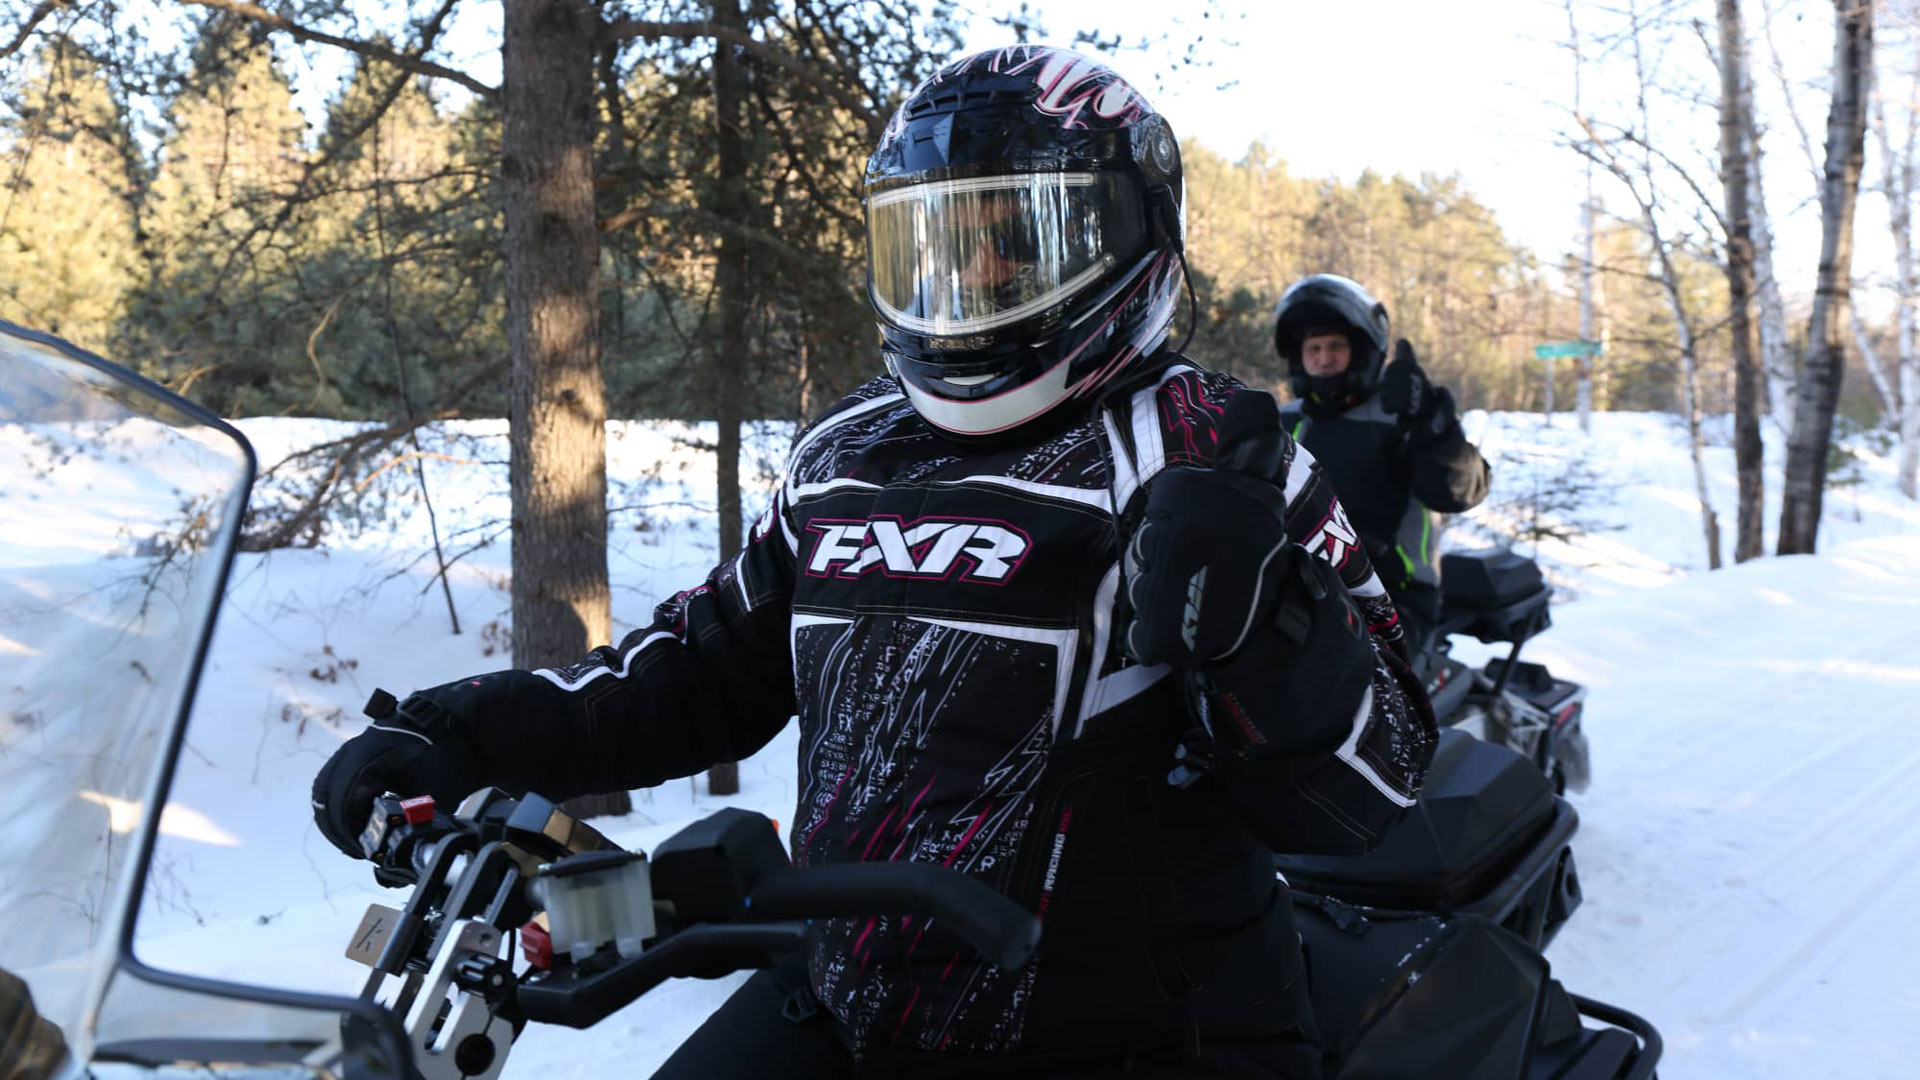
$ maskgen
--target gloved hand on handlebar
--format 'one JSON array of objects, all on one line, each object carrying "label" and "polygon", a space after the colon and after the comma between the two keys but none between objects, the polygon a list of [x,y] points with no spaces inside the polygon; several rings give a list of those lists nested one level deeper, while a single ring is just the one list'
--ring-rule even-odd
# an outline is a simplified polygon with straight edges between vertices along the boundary
[{"label": "gloved hand on handlebar", "polygon": [[[496,676],[482,676],[411,695],[395,708],[389,695],[377,694],[368,711],[375,718],[365,731],[343,743],[316,775],[311,791],[315,823],[331,844],[352,858],[366,858],[360,843],[375,798],[388,791],[405,796],[429,795],[449,811],[465,796],[489,783],[481,758],[469,742],[455,732],[455,711],[461,702],[485,693],[487,681]],[[377,707],[381,696],[391,711]]]}]

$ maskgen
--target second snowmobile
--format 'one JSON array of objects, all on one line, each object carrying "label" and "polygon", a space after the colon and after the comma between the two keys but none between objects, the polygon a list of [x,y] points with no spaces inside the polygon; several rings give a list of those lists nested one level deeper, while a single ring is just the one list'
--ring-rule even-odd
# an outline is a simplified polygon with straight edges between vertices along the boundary
[{"label": "second snowmobile", "polygon": [[[1415,672],[1423,680],[1440,725],[1454,727],[1498,745],[1510,747],[1529,759],[1553,782],[1556,793],[1580,792],[1590,783],[1592,772],[1587,737],[1582,726],[1587,690],[1577,683],[1556,677],[1543,665],[1518,659],[1525,643],[1551,626],[1551,585],[1546,583],[1536,562],[1509,550],[1493,549],[1442,555],[1442,610],[1434,629],[1415,654]],[[1471,636],[1486,644],[1511,644],[1508,654],[1475,668],[1451,655],[1454,635]]]}]

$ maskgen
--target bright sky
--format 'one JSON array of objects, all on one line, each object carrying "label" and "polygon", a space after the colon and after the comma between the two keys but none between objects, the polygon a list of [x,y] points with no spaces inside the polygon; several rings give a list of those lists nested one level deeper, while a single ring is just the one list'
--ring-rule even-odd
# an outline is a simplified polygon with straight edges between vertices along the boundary
[{"label": "bright sky", "polygon": [[[1132,45],[1166,35],[1175,46],[1124,50],[1111,60],[1185,134],[1234,159],[1260,139],[1298,175],[1354,179],[1366,167],[1384,174],[1458,173],[1513,238],[1551,265],[1578,247],[1583,162],[1560,138],[1571,125],[1573,74],[1563,0],[1476,0],[1471,6],[1423,0],[1369,0],[1362,4],[1330,4],[1317,0],[1136,0],[1035,0],[1048,42],[1069,43],[1076,29],[1094,29]],[[1775,8],[1776,37],[1795,85],[1824,78],[1832,47],[1831,9],[1819,0],[1745,0],[1760,113],[1766,126],[1767,196],[1774,217],[1781,284],[1788,297],[1810,294],[1818,247],[1819,217],[1811,178],[1759,31],[1765,3]],[[497,0],[463,3],[440,59],[490,83],[499,78]],[[1699,182],[1717,199],[1717,130],[1711,109],[1695,110],[1683,120],[1672,106],[1653,117],[1659,144],[1691,162]],[[1647,63],[1667,83],[1693,82],[1717,95],[1714,71],[1700,39],[1683,30]],[[1616,52],[1601,71],[1589,63],[1585,94],[1589,115],[1630,117],[1630,59]],[[1856,274],[1872,278],[1892,264],[1883,199],[1863,191],[1858,215]],[[319,116],[338,79],[337,52],[284,50],[310,116]],[[1816,142],[1822,138],[1827,102],[1824,89],[1797,89],[1798,110]],[[1012,42],[1011,32],[979,18],[968,33],[968,48],[981,49]],[[1603,173],[1594,181],[1600,203],[1624,213],[1632,203]],[[1667,5],[1705,20],[1704,32],[1717,40],[1707,0],[1672,0]],[[1582,34],[1599,30],[1598,4],[1581,0]],[[1177,54],[1197,37],[1202,66],[1183,67]],[[1878,170],[1869,142],[1869,174]]]},{"label": "bright sky", "polygon": [[[1037,6],[1052,41],[1067,42],[1077,28],[1094,28],[1132,44],[1165,33],[1182,42],[1204,33],[1203,67],[1180,67],[1167,50],[1124,51],[1111,60],[1181,132],[1234,159],[1259,139],[1297,175],[1355,178],[1367,167],[1384,174],[1458,173],[1476,197],[1492,207],[1506,232],[1549,264],[1578,249],[1584,161],[1560,137],[1571,125],[1574,84],[1566,7],[1561,0],[1477,0],[1469,6],[1422,0],[1370,0],[1363,4],[1330,4],[1314,0],[1222,0],[1203,18],[1201,2],[1170,5],[1164,0],[1051,0]],[[1818,249],[1819,215],[1808,170],[1760,35],[1762,3],[1745,0],[1759,108],[1773,135],[1764,143],[1782,286],[1788,296],[1810,293]],[[1810,0],[1771,0],[1788,75],[1797,80],[1823,77],[1833,48],[1830,7]],[[1696,112],[1685,125],[1656,111],[1654,126],[1675,155],[1699,150],[1697,179],[1718,199],[1717,128],[1711,111]],[[1630,116],[1631,60],[1620,52],[1607,59],[1604,75],[1589,58],[1585,96],[1589,115]],[[1883,199],[1863,191],[1857,226],[1857,271],[1870,274],[1892,261]],[[1684,31],[1664,54],[1648,56],[1648,65],[1670,81],[1716,79],[1700,38]],[[1823,138],[1826,93],[1801,91],[1797,105],[1816,142]],[[1602,205],[1626,213],[1633,204],[1605,173],[1596,173],[1595,192]],[[986,48],[1012,40],[1010,33],[982,19],[971,36],[970,47]],[[1598,20],[1585,2],[1578,13],[1590,48]],[[1712,5],[1702,2],[1697,13],[1716,42]]]},{"label": "bright sky", "polygon": [[[1139,85],[1177,130],[1234,159],[1259,139],[1297,175],[1355,177],[1368,166],[1381,173],[1460,173],[1479,197],[1493,205],[1510,232],[1543,254],[1572,243],[1579,223],[1578,162],[1570,151],[1553,148],[1553,135],[1565,118],[1554,102],[1572,99],[1571,69],[1555,43],[1565,36],[1565,12],[1551,0],[1483,0],[1466,20],[1461,6],[1425,0],[1376,0],[1352,5],[1296,0],[1238,3],[1220,0],[1221,13],[1167,20],[1165,1],[1053,0],[1040,6],[1052,39],[1065,41],[1080,26],[1136,41],[1164,30],[1178,40],[1204,33],[1203,66],[1176,68],[1162,51],[1122,52],[1111,63]],[[1006,32],[988,24],[976,32],[974,44],[987,48],[1006,39]]]}]

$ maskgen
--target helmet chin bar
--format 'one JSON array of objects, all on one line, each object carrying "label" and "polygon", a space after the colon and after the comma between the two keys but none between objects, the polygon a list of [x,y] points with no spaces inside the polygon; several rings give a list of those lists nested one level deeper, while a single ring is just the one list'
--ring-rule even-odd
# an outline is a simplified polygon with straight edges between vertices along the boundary
[{"label": "helmet chin bar", "polygon": [[971,400],[947,398],[926,390],[889,358],[889,365],[912,406],[929,424],[949,433],[966,436],[982,436],[1005,432],[1040,417],[1067,399],[1075,388],[1066,384],[1071,358],[1063,359],[1038,378],[993,396]]}]

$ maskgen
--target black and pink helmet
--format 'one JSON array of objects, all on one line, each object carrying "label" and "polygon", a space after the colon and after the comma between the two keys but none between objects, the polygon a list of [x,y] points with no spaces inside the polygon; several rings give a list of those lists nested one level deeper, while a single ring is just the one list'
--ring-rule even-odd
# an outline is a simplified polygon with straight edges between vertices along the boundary
[{"label": "black and pink helmet", "polygon": [[894,115],[866,168],[865,185],[870,300],[878,320],[887,364],[921,417],[948,434],[979,437],[1009,433],[1069,403],[1084,401],[1167,341],[1183,277],[1183,188],[1178,147],[1171,129],[1135,89],[1104,64],[1067,50],[1025,45],[980,52],[948,65],[916,89]]}]

